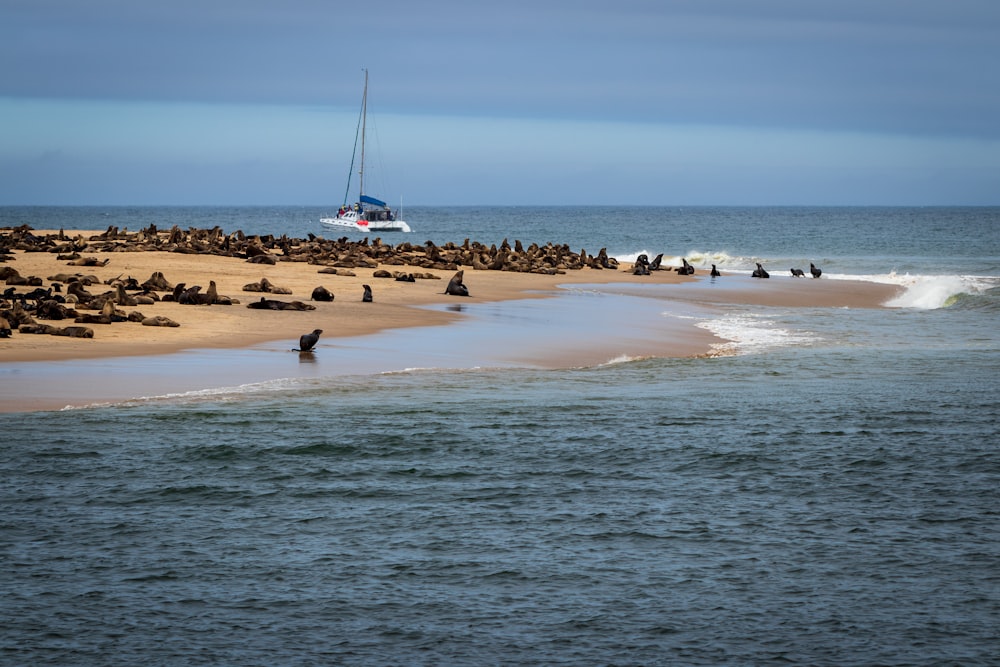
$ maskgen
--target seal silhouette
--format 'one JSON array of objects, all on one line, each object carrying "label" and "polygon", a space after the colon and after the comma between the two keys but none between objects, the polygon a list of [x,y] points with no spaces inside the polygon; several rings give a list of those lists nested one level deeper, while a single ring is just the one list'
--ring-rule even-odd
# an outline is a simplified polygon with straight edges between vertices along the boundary
[{"label": "seal silhouette", "polygon": [[818,278],[822,275],[822,270],[817,267],[812,263],[810,263],[810,271],[813,278]]},{"label": "seal silhouette", "polygon": [[468,297],[469,293],[467,288],[463,282],[463,278],[464,270],[459,270],[452,278],[445,290],[445,294]]},{"label": "seal silhouette", "polygon": [[322,330],[316,328],[313,332],[302,335],[299,340],[299,346],[298,351],[303,352],[307,352],[311,351],[318,341]]},{"label": "seal silhouette", "polygon": [[690,265],[686,258],[682,258],[682,266],[675,269],[675,272],[681,275],[694,275],[695,271],[694,267]]},{"label": "seal silhouette", "polygon": [[312,292],[311,296],[312,300],[317,301],[330,302],[334,301],[335,297],[333,293],[323,286],[317,286]]}]

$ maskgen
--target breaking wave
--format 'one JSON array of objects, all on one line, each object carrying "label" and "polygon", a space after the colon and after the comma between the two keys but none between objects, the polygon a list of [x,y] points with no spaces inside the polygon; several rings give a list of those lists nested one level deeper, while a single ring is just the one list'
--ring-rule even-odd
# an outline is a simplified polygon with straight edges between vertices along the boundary
[{"label": "breaking wave", "polygon": [[700,322],[695,325],[706,330],[727,341],[713,345],[713,352],[718,355],[736,355],[753,354],[780,347],[811,344],[819,340],[815,334],[801,331],[794,331],[778,326],[775,321],[756,314],[739,314]]},{"label": "breaking wave", "polygon": [[[863,281],[902,286],[905,291],[885,305],[899,308],[932,309],[950,307],[961,304],[965,307],[990,308],[1000,309],[1000,294],[994,294],[1000,287],[1000,278],[994,276],[947,274],[938,275],[901,273],[894,271],[880,274],[854,273],[836,273],[825,271],[822,279]],[[728,272],[752,271],[757,261],[763,263],[775,278],[790,278],[789,270],[777,267],[800,265],[808,273],[808,264],[796,259],[733,255],[724,251],[692,249],[683,255],[663,256],[661,262],[664,267],[680,266],[684,258],[697,269],[709,270],[714,263],[720,271]],[[633,262],[643,253],[652,260],[657,254],[644,249],[632,254],[618,254],[615,258],[625,262]]]},{"label": "breaking wave", "polygon": [[899,274],[893,272],[888,274],[859,276],[843,275],[834,275],[830,278],[860,280],[900,286],[906,290],[897,297],[885,304],[890,307],[924,309],[933,309],[950,307],[958,303],[963,296],[986,297],[987,302],[996,302],[996,297],[990,298],[990,293],[1000,287],[1000,278],[988,276],[952,275],[921,275]]}]

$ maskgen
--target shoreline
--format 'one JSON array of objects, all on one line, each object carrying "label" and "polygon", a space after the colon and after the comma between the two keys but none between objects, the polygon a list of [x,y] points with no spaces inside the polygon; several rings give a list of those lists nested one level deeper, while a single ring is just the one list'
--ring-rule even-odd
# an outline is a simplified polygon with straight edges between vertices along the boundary
[{"label": "shoreline", "polygon": [[[284,339],[297,343],[300,335],[317,328],[324,330],[323,337],[364,335],[395,328],[443,325],[454,321],[460,316],[450,311],[431,311],[419,306],[489,302],[550,296],[561,284],[623,282],[638,278],[621,270],[581,268],[554,275],[462,268],[470,295],[466,298],[443,294],[456,270],[428,269],[410,265],[380,264],[376,267],[337,269],[339,274],[319,273],[326,266],[297,261],[279,261],[272,265],[249,263],[245,258],[157,251],[81,253],[83,257],[106,263],[102,266],[71,266],[55,253],[14,251],[12,260],[0,266],[13,268],[23,277],[40,277],[44,290],[58,274],[77,274],[97,279],[87,290],[95,295],[114,289],[105,283],[116,278],[132,278],[141,283],[159,271],[170,284],[200,285],[206,288],[214,280],[218,293],[239,301],[236,305],[185,305],[164,301],[131,307],[117,307],[121,312],[166,317],[181,325],[177,327],[142,326],[138,321],[83,325],[93,329],[93,338],[85,339],[15,332],[10,338],[0,340],[0,363],[11,361],[46,361],[172,353],[187,349],[244,347]],[[249,309],[246,305],[262,298],[302,303],[315,309],[302,311]],[[669,271],[661,271],[643,278],[661,285],[692,280]],[[288,293],[245,292],[244,286],[265,280]],[[332,302],[311,301],[313,289],[322,285],[335,295]],[[412,282],[372,276],[378,270],[419,276]],[[373,302],[361,302],[365,283],[372,287]],[[70,319],[44,322],[61,327],[74,324]],[[34,287],[20,286],[17,292],[28,292]],[[94,235],[89,232],[79,232],[83,238]],[[96,314],[79,308],[79,314]]]},{"label": "shoreline", "polygon": [[[466,355],[483,357],[484,363],[559,368],[599,365],[617,357],[706,357],[720,338],[684,319],[639,326],[635,308],[617,302],[643,298],[651,285],[666,290],[667,310],[718,309],[730,304],[799,307],[879,308],[900,291],[898,287],[858,281],[773,279],[765,282],[734,274],[710,281],[705,275],[684,276],[667,269],[636,277],[627,263],[615,269],[578,268],[552,275],[462,267],[468,298],[443,293],[455,271],[389,263],[343,271],[354,275],[319,274],[323,266],[299,261],[279,261],[272,265],[253,264],[242,258],[157,251],[91,253],[103,266],[69,266],[54,253],[14,251],[12,260],[0,265],[16,268],[21,276],[40,276],[46,289],[58,273],[80,273],[98,280],[87,289],[96,294],[111,289],[105,282],[130,277],[143,282],[158,270],[172,284],[216,284],[218,292],[241,302],[233,305],[189,305],[165,301],[121,309],[171,318],[179,327],[146,326],[130,321],[86,325],[95,332],[92,339],[17,332],[0,340],[0,371],[8,388],[0,393],[0,412],[62,409],[66,396],[98,386],[109,399],[128,400],[141,387],[144,395],[169,393],[176,386],[186,391],[239,384],[241,378],[277,379],[287,372],[287,356],[279,365],[256,374],[239,372],[205,358],[233,356],[254,367],[245,354],[296,348],[300,334],[322,328],[321,347],[342,349],[361,340],[405,336],[433,349],[434,339],[459,328],[481,342]],[[509,323],[505,318],[541,302],[539,322],[555,318],[560,328],[549,338],[538,334],[543,324]],[[260,310],[246,305],[263,297],[304,303],[313,310]],[[574,302],[572,294],[587,292],[587,286],[599,285],[604,293],[618,295],[618,299]],[[289,294],[246,292],[242,287],[265,279]],[[184,382],[166,381],[164,359],[184,367]],[[412,282],[372,276],[378,270],[420,275]],[[334,294],[333,302],[311,301],[312,289],[322,285]],[[373,302],[362,303],[363,284],[372,286]],[[463,344],[457,340],[450,350],[432,353],[452,356]],[[355,361],[344,355],[338,367],[348,367]],[[50,322],[62,326],[72,325],[72,320]],[[323,361],[336,355],[325,350]],[[76,373],[76,381],[63,381]],[[93,404],[89,398],[76,404]]]}]

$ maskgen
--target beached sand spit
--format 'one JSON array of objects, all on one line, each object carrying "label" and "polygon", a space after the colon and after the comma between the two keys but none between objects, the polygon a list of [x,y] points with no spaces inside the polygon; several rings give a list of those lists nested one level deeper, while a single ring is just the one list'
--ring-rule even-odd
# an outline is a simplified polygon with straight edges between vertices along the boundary
[{"label": "beached sand spit", "polygon": [[[71,279],[84,280],[86,293],[109,296],[116,314],[168,319],[180,326],[145,326],[138,321],[117,321],[107,324],[33,318],[37,323],[53,327],[82,326],[93,330],[93,339],[15,332],[0,341],[0,361],[35,361],[167,353],[192,348],[241,347],[284,338],[294,345],[302,333],[322,328],[324,337],[364,335],[386,329],[444,324],[462,314],[413,308],[420,305],[544,297],[562,285],[593,283],[676,284],[708,279],[704,276],[681,276],[671,270],[652,271],[650,275],[633,276],[631,264],[618,265],[613,258],[551,244],[486,246],[473,242],[443,245],[338,240],[249,237],[212,230],[117,232],[53,232],[22,229],[0,231],[5,289],[18,295],[59,285],[51,294],[66,297]],[[895,287],[844,281],[809,281],[808,290],[798,281],[773,281],[757,289],[718,289],[696,297],[703,303],[772,303],[794,306],[877,307],[895,294]],[[203,296],[214,280],[217,303],[198,305],[175,302],[172,289],[153,292],[154,302],[123,306],[116,283],[124,283],[127,297],[143,293],[135,287],[159,275],[171,286],[200,287]],[[306,310],[253,309],[246,306],[263,299],[303,304]],[[462,270],[469,297],[444,294],[448,281]],[[314,301],[311,294],[319,286],[334,294],[333,302]],[[1,300],[0,310],[9,314],[19,306],[17,297]],[[101,314],[78,303],[65,303],[81,316]],[[246,291],[245,286],[262,283],[270,292]],[[372,303],[362,302],[365,284],[372,288]],[[36,301],[26,302],[29,317]],[[681,299],[697,292],[679,293]]]}]

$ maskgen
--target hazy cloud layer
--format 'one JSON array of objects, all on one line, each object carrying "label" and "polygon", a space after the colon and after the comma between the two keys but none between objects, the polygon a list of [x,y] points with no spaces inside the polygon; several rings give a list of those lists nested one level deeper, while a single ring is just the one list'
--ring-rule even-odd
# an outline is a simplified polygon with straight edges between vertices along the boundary
[{"label": "hazy cloud layer", "polygon": [[[830,133],[867,134],[1000,142],[1000,3],[989,0],[818,0],[620,0],[616,2],[521,0],[485,4],[455,0],[428,2],[386,0],[353,3],[312,0],[175,0],[167,4],[126,0],[6,0],[0,7],[0,94],[11,122],[25,123],[10,106],[18,100],[40,100],[202,105],[256,108],[355,110],[359,101],[362,66],[373,75],[372,105],[381,113],[402,116],[408,129],[443,118],[481,119],[479,132],[501,136],[498,119],[680,127],[718,127],[767,137],[774,150],[815,133]],[[996,176],[997,163],[967,165],[983,183]],[[35,157],[73,148],[39,144]],[[349,135],[350,124],[330,128],[336,136]],[[0,154],[0,160],[15,169],[17,156]],[[449,137],[437,136],[438,150],[447,150]],[[544,143],[540,124],[529,135]],[[81,106],[63,120],[72,123]],[[856,161],[872,153],[860,148]],[[483,138],[484,151],[497,146]]]}]

